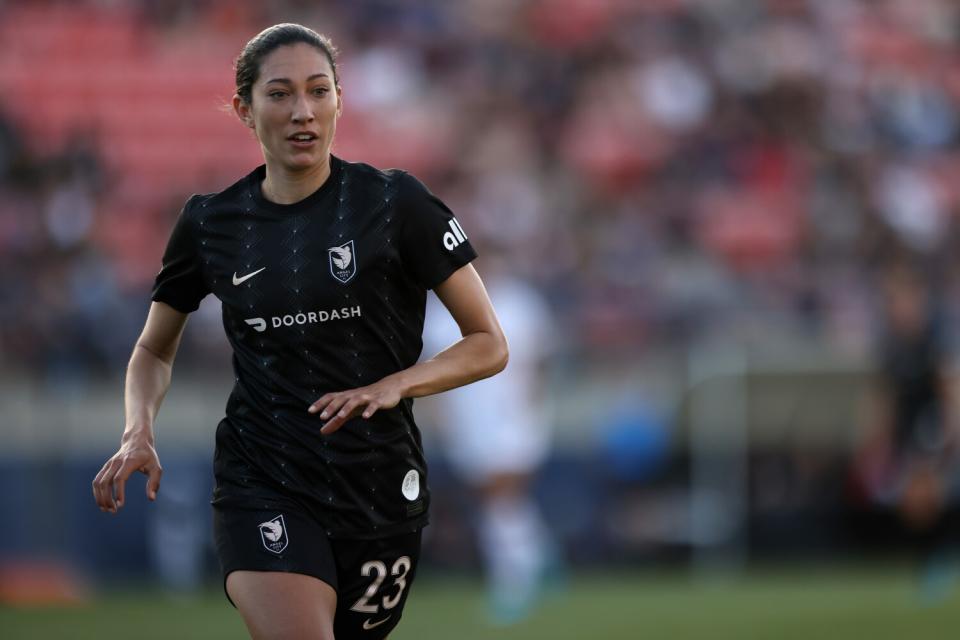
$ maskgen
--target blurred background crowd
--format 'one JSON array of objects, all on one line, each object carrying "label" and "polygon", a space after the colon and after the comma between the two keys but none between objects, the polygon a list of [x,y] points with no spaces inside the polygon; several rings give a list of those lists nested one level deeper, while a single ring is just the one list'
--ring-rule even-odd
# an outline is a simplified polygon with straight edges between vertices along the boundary
[{"label": "blurred background crowd", "polygon": [[[882,362],[891,272],[909,270],[936,338],[936,365],[947,368],[960,310],[960,5],[950,0],[547,0],[135,1],[21,2],[0,1],[0,361],[5,379],[30,380],[44,399],[64,388],[87,390],[119,376],[145,316],[150,288],[172,223],[187,195],[221,190],[260,163],[257,143],[224,107],[233,93],[232,61],[252,34],[275,22],[299,22],[331,36],[339,48],[345,111],[334,152],[346,159],[409,169],[451,206],[479,251],[503,256],[508,271],[541,292],[555,321],[555,349],[548,375],[558,432],[543,499],[563,542],[590,534],[591,545],[575,547],[573,561],[647,553],[651,539],[673,548],[710,543],[731,517],[750,527],[749,549],[782,546],[793,536],[816,548],[848,545],[860,526],[846,519],[859,500],[847,477],[866,412],[859,408],[872,366]],[[201,379],[230,377],[217,304],[209,299],[191,321],[177,367]],[[711,450],[710,424],[740,399],[732,433]],[[720,494],[717,509],[685,510],[699,484]],[[734,372],[734,384],[690,399],[697,383]],[[457,508],[438,493],[437,523]],[[460,556],[442,552],[446,529],[437,530],[437,562]],[[95,427],[119,437],[120,422]]]},{"label": "blurred background crowd", "polygon": [[[172,219],[189,193],[215,191],[231,183],[258,160],[256,143],[223,107],[232,95],[232,59],[251,34],[276,21],[301,21],[331,35],[340,48],[346,110],[335,150],[348,159],[408,168],[451,204],[480,247],[491,240],[507,246],[517,270],[547,293],[562,323],[570,352],[589,359],[642,356],[652,349],[681,349],[712,336],[747,342],[793,342],[856,355],[866,354],[877,319],[875,294],[879,269],[906,256],[921,257],[936,273],[944,292],[955,289],[958,103],[957,6],[945,0],[819,1],[572,0],[428,2],[208,2],[5,2],[1,8],[0,255],[3,262],[1,348],[4,364],[44,375],[111,371],[125,362]],[[202,367],[201,349],[182,354]]]}]

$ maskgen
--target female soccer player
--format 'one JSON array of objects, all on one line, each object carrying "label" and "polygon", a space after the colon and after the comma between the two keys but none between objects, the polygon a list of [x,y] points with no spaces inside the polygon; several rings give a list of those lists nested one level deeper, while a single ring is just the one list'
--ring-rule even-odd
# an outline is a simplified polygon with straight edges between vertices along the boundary
[{"label": "female soccer player", "polygon": [[[225,331],[232,346],[236,384],[216,433],[214,531],[227,592],[254,638],[384,639],[398,622],[415,572],[429,501],[420,435],[412,416],[412,399],[464,385],[499,372],[507,362],[507,344],[481,281],[470,263],[476,255],[459,223],[445,205],[408,173],[344,161],[329,153],[343,102],[334,48],[328,39],[300,25],[282,24],[265,29],[248,43],[237,60],[234,111],[259,139],[266,164],[220,193],[189,198],[174,228],[157,277],[146,324],[130,359],[125,388],[126,424],[119,451],[105,463],[92,485],[99,508],[114,514],[125,502],[124,482],[135,470],[147,474],[147,498],[156,499],[162,470],[154,447],[153,422],[170,381],[172,365],[187,317],[209,292],[221,299]],[[460,328],[463,338],[431,359],[418,364],[427,289],[434,289]]]}]

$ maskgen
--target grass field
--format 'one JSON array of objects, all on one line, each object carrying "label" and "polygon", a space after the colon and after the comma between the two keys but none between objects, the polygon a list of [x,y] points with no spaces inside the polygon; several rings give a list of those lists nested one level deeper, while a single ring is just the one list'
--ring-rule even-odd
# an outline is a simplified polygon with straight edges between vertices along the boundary
[{"label": "grass field", "polygon": [[[923,603],[907,570],[870,568],[849,570],[821,569],[753,572],[738,580],[697,581],[680,574],[591,575],[572,578],[565,589],[549,597],[529,620],[509,628],[495,628],[485,622],[479,584],[422,577],[414,588],[402,622],[390,640],[561,640],[722,639],[819,640],[865,638],[872,640],[946,640],[960,637],[960,592],[937,604]],[[198,639],[245,638],[245,631],[238,617],[219,592],[211,591],[187,600],[148,593],[105,595],[88,605],[69,608],[0,609],[0,639],[17,639]]]}]

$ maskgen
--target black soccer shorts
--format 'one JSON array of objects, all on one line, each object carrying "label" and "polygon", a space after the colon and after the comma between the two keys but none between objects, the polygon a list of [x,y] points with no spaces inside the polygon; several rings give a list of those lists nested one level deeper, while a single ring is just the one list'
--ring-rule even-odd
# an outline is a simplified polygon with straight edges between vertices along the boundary
[{"label": "black soccer shorts", "polygon": [[336,640],[383,640],[399,622],[417,568],[421,545],[421,531],[384,538],[364,540],[331,539],[315,520],[298,509],[250,510],[214,507],[214,536],[226,586],[226,577],[235,570],[294,572],[317,577],[333,587],[337,593],[337,606],[334,622]]}]

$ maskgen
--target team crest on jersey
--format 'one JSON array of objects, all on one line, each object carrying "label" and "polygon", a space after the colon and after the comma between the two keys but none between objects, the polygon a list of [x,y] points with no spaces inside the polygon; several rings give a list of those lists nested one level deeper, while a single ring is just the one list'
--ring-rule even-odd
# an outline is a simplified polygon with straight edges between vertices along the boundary
[{"label": "team crest on jersey", "polygon": [[331,275],[339,281],[345,284],[351,280],[356,273],[356,258],[354,241],[352,240],[342,245],[328,248]]},{"label": "team crest on jersey", "polygon": [[287,547],[288,543],[287,529],[282,515],[276,517],[258,525],[262,541],[265,548],[269,551],[279,554]]}]

